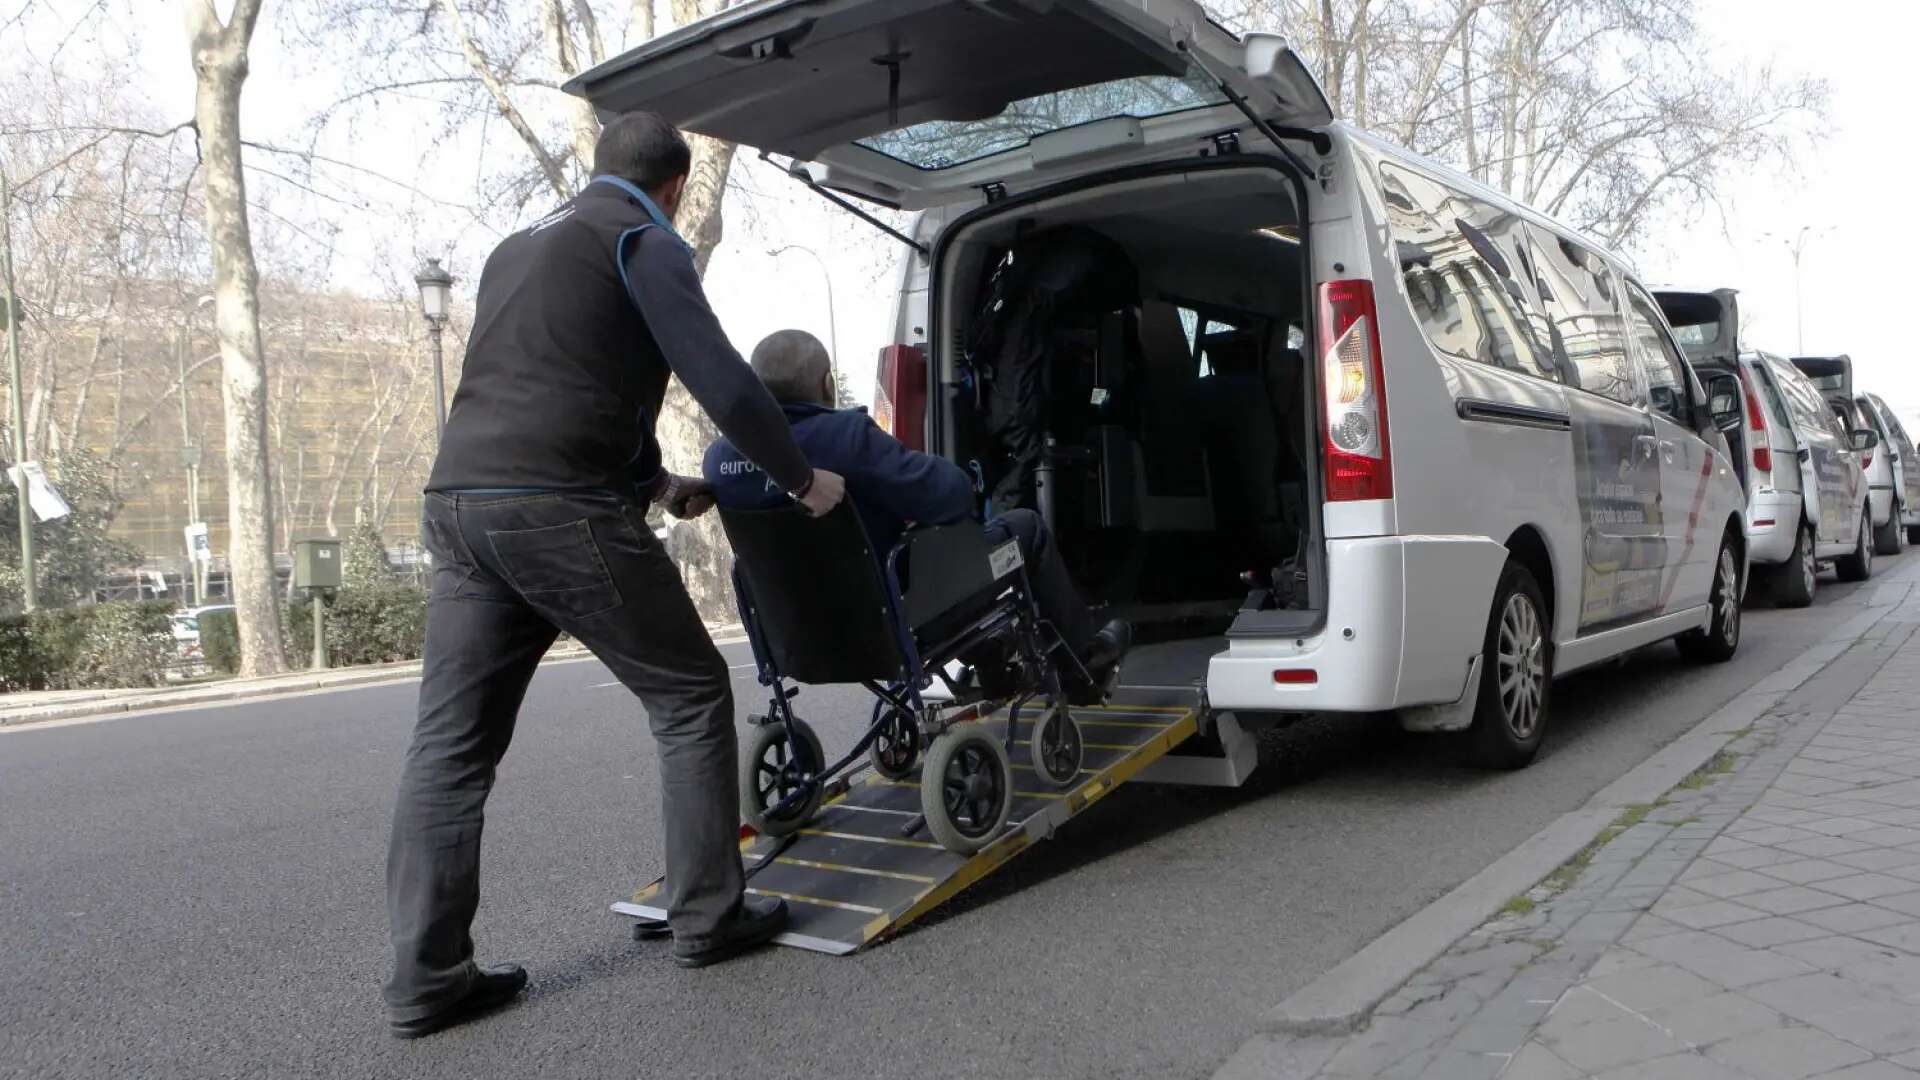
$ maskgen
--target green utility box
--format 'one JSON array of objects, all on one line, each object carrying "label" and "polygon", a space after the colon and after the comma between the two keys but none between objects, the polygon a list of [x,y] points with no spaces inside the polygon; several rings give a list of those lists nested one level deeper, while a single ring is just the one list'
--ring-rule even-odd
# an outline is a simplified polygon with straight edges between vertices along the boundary
[{"label": "green utility box", "polygon": [[295,553],[293,571],[295,588],[310,589],[339,589],[342,583],[341,541],[334,539],[304,539],[295,541]]}]

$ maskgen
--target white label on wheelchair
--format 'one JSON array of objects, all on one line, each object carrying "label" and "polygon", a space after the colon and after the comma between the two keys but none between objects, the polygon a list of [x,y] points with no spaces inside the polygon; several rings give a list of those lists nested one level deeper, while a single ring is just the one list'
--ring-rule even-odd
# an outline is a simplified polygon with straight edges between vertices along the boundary
[{"label": "white label on wheelchair", "polygon": [[1023,566],[1023,559],[1017,542],[1010,540],[989,553],[990,568],[993,576],[996,580],[1004,577]]}]

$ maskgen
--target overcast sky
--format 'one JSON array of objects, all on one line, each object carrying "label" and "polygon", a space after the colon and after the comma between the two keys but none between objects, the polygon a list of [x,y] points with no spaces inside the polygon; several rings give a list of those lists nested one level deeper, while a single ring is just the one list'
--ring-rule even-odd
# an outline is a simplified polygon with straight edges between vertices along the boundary
[{"label": "overcast sky", "polygon": [[[1669,220],[1633,254],[1647,282],[1738,287],[1752,345],[1792,354],[1801,347],[1791,242],[1807,229],[1798,273],[1804,301],[1804,347],[1810,353],[1849,352],[1856,360],[1857,384],[1880,393],[1908,416],[1920,417],[1920,359],[1907,339],[1912,286],[1902,230],[1914,201],[1912,42],[1920,37],[1920,4],[1827,0],[1812,18],[1805,0],[1698,0],[1699,11],[1724,55],[1822,76],[1831,83],[1831,131],[1797,176],[1784,169],[1757,171],[1726,186],[1725,215],[1712,210],[1688,220]],[[801,252],[774,259],[767,251],[780,243],[807,244],[824,258],[834,286],[841,360],[860,398],[870,397],[873,360],[884,339],[897,245],[776,177],[760,176],[752,223],[737,215],[708,275],[708,290],[735,343],[745,351],[766,332],[794,325],[829,338],[825,285],[818,264]],[[250,134],[276,135],[307,112],[327,72],[294,72],[274,26],[276,2],[267,0],[242,119]],[[140,0],[138,61],[157,107],[167,116],[190,116],[192,85],[174,5]],[[433,118],[392,110],[376,130],[338,131],[330,149],[394,173],[419,152]],[[455,273],[471,279],[495,238],[431,211],[415,249],[446,256]],[[422,163],[427,173],[456,171],[465,147],[451,147]],[[351,285],[373,249],[349,250],[335,285]]]}]

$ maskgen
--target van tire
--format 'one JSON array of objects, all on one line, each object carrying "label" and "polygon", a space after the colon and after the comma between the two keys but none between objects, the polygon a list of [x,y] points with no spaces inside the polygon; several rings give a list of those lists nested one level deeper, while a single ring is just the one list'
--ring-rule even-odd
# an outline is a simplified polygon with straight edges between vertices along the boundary
[{"label": "van tire", "polygon": [[1835,566],[1839,579],[1844,582],[1863,582],[1871,578],[1874,549],[1872,542],[1872,529],[1869,511],[1863,509],[1855,549],[1848,555],[1835,560]]},{"label": "van tire", "polygon": [[[1468,731],[1470,760],[1477,766],[1490,769],[1518,769],[1530,763],[1538,751],[1549,713],[1552,679],[1551,625],[1542,592],[1532,573],[1522,563],[1509,559],[1499,577],[1483,643],[1483,656],[1474,719]],[[1503,661],[1507,678],[1519,680],[1502,693]]]},{"label": "van tire", "polygon": [[1803,521],[1800,526],[1795,545],[1787,561],[1769,571],[1772,597],[1777,607],[1804,608],[1812,604],[1816,590],[1818,565],[1814,555],[1814,543],[1811,526]]},{"label": "van tire", "polygon": [[1740,572],[1739,567],[1740,548],[1734,536],[1729,535],[1724,538],[1716,560],[1714,577],[1709,599],[1712,615],[1708,626],[1676,637],[1676,644],[1683,657],[1696,662],[1717,663],[1731,660],[1737,652],[1741,636]]},{"label": "van tire", "polygon": [[1883,526],[1874,530],[1874,543],[1876,554],[1888,556],[1898,555],[1904,550],[1905,544],[1904,530],[1900,524],[1901,508],[1896,504],[1891,509],[1887,523]]},{"label": "van tire", "polygon": [[1909,543],[1916,545],[1920,545],[1920,525],[1907,526],[1906,532]]}]

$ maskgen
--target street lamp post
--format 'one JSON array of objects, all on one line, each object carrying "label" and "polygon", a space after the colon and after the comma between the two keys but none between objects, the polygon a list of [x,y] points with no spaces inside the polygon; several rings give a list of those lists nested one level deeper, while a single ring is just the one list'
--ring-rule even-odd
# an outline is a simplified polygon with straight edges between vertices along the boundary
[{"label": "street lamp post", "polygon": [[1805,354],[1804,331],[1804,311],[1801,268],[1803,255],[1808,241],[1831,230],[1832,226],[1826,226],[1816,229],[1810,225],[1803,225],[1792,239],[1773,233],[1766,233],[1761,235],[1779,239],[1788,249],[1793,263],[1796,319],[1796,353]]},{"label": "street lamp post", "polygon": [[777,258],[789,251],[800,251],[812,257],[819,266],[827,294],[829,327],[829,346],[832,357],[832,368],[837,394],[841,392],[842,384],[838,365],[840,357],[837,336],[837,322],[833,286],[830,272],[824,258],[812,248],[802,244],[790,244],[768,251],[771,257]]},{"label": "street lamp post", "polygon": [[4,248],[5,309],[15,466],[18,470],[16,483],[22,565],[23,607],[32,612],[37,606],[36,572],[28,475],[25,469],[27,453],[21,362],[19,348],[19,326],[21,306],[15,292],[11,240],[11,186],[4,173],[0,173],[0,247]]},{"label": "street lamp post", "polygon": [[415,277],[420,295],[422,313],[428,325],[433,361],[436,402],[436,449],[444,437],[445,418],[447,413],[443,366],[442,333],[448,317],[453,277],[442,267],[439,258],[427,258]]},{"label": "street lamp post", "polygon": [[[176,349],[179,407],[182,443],[182,459],[186,474],[186,506],[188,527],[200,523],[199,472],[203,452],[194,440],[190,424],[188,394],[188,357],[191,339],[191,319],[214,302],[212,295],[201,295],[188,317],[188,324],[182,327]],[[206,603],[206,567],[188,539],[187,544],[188,573],[182,587],[190,590],[189,605]]]}]

